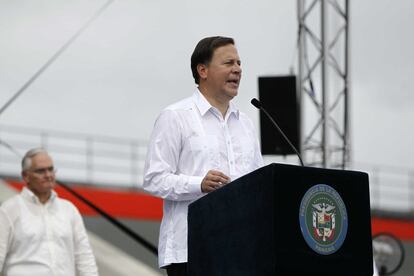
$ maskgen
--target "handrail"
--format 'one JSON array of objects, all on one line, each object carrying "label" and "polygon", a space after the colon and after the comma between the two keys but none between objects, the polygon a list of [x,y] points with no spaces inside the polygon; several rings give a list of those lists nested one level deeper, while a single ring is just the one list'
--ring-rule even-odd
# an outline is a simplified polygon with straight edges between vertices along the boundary
[{"label": "handrail", "polygon": [[[158,254],[157,248],[138,234],[133,231],[128,227],[83,196],[62,182],[56,180],[55,182],[94,210],[120,230],[151,252],[156,255]],[[0,126],[0,153],[9,153],[8,157],[0,154],[0,164],[10,163],[15,168],[14,171],[20,167],[20,161],[23,155],[19,152],[26,152],[28,149],[36,147],[42,147],[47,150],[54,160],[55,158],[54,154],[59,154],[59,152],[54,152],[52,147],[41,143],[45,140],[40,139],[40,143],[26,142],[31,146],[22,147],[20,143],[18,149],[13,146],[13,139],[7,139],[8,141],[4,141],[4,126]],[[75,137],[81,141],[86,141],[86,146],[90,147],[94,145],[90,143],[90,135],[83,137],[79,136]],[[55,138],[49,133],[47,133],[42,130],[36,132],[40,137],[44,137],[45,135],[50,139]],[[88,166],[85,162],[83,169],[89,170],[97,167],[95,166]],[[110,140],[112,145],[123,145],[123,143],[117,144],[116,139],[112,139],[106,138]],[[139,162],[131,162],[131,160],[127,160],[130,166],[136,165]],[[138,145],[137,141],[128,141],[128,144]],[[98,135],[93,139],[100,142],[105,140],[105,138],[98,140]],[[6,173],[2,166],[0,165],[0,173]],[[75,151],[75,155],[74,159],[78,159],[80,157],[76,157],[79,152]],[[89,160],[94,160],[95,156],[88,156]],[[87,147],[85,149],[86,152],[93,152]],[[19,130],[19,134],[24,133],[23,128]],[[124,155],[132,158],[134,154]],[[134,167],[130,172],[137,172]],[[9,127],[8,134],[12,134]],[[111,157],[104,154],[103,157]],[[19,176],[20,172],[14,174]],[[66,138],[67,142],[72,141]],[[108,171],[108,166],[104,168]],[[133,148],[129,147],[127,148],[130,150]],[[122,174],[125,171],[120,170]]]},{"label": "handrail", "polygon": [[[147,141],[143,140],[113,137],[109,136],[85,134],[72,132],[19,127],[0,124],[0,140],[6,142],[20,153],[25,153],[29,148],[40,147],[45,148],[53,158],[59,174],[59,178],[67,182],[76,182],[86,184],[120,186],[134,188],[139,188],[141,185]],[[19,176],[20,159],[5,147],[0,146],[0,173],[4,173]]]},{"label": "handrail", "polygon": [[[148,142],[144,140],[131,139],[54,130],[30,128],[0,124],[0,141],[7,142],[8,147],[0,145],[0,174],[19,177],[20,158],[16,158],[10,147],[15,151],[22,153],[33,147],[43,147],[48,150],[55,162],[58,172],[59,179],[65,182],[107,186],[121,186],[136,189],[141,187],[143,175],[145,156]],[[414,211],[414,168],[376,164],[354,162],[351,169],[368,172],[370,180],[371,206],[375,210]],[[397,194],[399,200],[394,199]]]},{"label": "handrail", "polygon": [[114,217],[113,217],[104,211],[89,200],[75,191],[67,185],[59,181],[54,181],[61,186],[77,198],[86,204],[98,213],[123,232],[139,243],[151,252],[156,255],[158,255],[158,248],[153,245],[138,234],[133,231]]},{"label": "handrail", "polygon": [[380,164],[374,164],[358,162],[353,164],[353,169],[366,172],[369,174],[371,201],[371,208],[375,210],[393,211],[400,212],[414,212],[414,168],[396,166],[392,166]]}]

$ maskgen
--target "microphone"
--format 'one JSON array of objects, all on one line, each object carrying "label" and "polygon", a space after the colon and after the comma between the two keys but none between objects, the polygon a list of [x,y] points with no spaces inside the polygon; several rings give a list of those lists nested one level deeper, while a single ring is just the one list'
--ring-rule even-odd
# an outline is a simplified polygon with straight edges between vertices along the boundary
[{"label": "microphone", "polygon": [[268,117],[271,122],[289,145],[294,151],[298,157],[300,162],[303,167],[304,165],[304,164],[300,155],[296,148],[293,145],[272,117],[266,110],[262,105],[260,101],[255,98],[254,97],[251,101],[251,104],[260,110]]}]

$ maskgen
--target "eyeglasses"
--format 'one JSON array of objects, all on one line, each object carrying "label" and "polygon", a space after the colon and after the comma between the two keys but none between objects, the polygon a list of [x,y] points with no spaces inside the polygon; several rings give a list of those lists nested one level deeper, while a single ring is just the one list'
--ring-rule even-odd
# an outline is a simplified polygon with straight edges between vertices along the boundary
[{"label": "eyeglasses", "polygon": [[56,172],[55,168],[52,166],[47,168],[41,168],[32,170],[30,170],[36,174],[41,175],[46,175],[47,171],[48,172],[52,174],[55,174]]}]

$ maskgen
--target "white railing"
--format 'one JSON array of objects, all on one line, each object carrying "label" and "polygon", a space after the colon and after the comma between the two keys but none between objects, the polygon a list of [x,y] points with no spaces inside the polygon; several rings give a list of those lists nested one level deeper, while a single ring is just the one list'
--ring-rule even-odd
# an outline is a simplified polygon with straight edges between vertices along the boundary
[{"label": "white railing", "polygon": [[356,170],[367,172],[369,176],[370,184],[370,191],[371,205],[372,209],[392,211],[414,213],[414,168],[406,168],[402,166],[401,167],[381,165],[377,165],[362,163],[358,163],[353,165]]},{"label": "white railing", "polygon": [[[64,181],[77,182],[85,184],[119,186],[135,188],[141,186],[144,162],[146,153],[147,141],[68,132],[0,125],[0,149],[0,175],[20,176],[20,163],[22,156],[28,149],[36,147],[44,147],[49,151],[55,162],[58,173],[58,179]],[[369,173],[370,185],[371,205],[373,209],[409,212],[414,212],[414,168],[395,167],[362,163],[354,163],[351,169]]]},{"label": "white railing", "polygon": [[42,130],[31,128],[0,125],[0,170],[0,174],[14,176],[19,176],[21,168],[20,163],[22,157],[27,150],[37,147],[42,147],[48,150],[54,161],[57,171],[58,180],[76,182],[87,184],[134,187],[140,187],[142,180],[142,176],[146,150],[146,142],[135,139],[127,139],[95,135],[49,130]]}]

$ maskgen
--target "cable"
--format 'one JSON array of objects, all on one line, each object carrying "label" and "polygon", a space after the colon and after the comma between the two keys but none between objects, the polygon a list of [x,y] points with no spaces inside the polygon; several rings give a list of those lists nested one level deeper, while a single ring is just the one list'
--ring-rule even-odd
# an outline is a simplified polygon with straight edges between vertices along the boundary
[{"label": "cable", "polygon": [[75,191],[67,185],[62,183],[63,182],[56,181],[56,183],[63,187],[65,189],[90,207],[101,215],[118,228],[150,251],[156,255],[158,254],[158,249],[153,245],[147,241],[142,237],[123,224],[118,220],[107,213],[87,199]]},{"label": "cable", "polygon": [[6,103],[6,104],[1,107],[0,112],[0,117],[4,111],[35,81],[62,53],[74,42],[89,25],[103,13],[114,0],[109,0],[73,35],[46,63],[17,91]]}]

